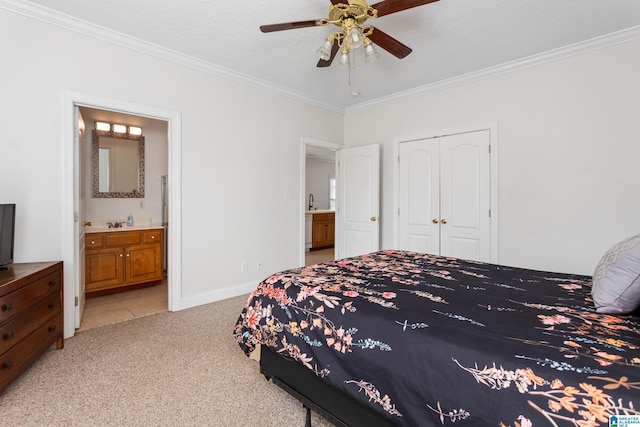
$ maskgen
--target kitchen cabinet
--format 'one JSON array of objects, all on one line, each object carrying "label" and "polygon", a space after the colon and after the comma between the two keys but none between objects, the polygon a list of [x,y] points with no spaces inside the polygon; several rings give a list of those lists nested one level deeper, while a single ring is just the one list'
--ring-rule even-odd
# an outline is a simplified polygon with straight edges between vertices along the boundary
[{"label": "kitchen cabinet", "polygon": [[86,248],[85,262],[86,278],[86,297],[96,296],[159,284],[163,278],[162,229],[141,229],[139,230],[112,231],[93,233],[87,233],[85,238]]},{"label": "kitchen cabinet", "polygon": [[316,249],[325,248],[334,246],[335,238],[335,212],[330,212],[328,213],[314,213],[312,221],[312,243],[311,248]]}]

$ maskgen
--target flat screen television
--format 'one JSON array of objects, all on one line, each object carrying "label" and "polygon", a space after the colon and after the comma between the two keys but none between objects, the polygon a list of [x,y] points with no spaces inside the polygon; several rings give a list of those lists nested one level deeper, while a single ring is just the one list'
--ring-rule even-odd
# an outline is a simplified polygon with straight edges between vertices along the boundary
[{"label": "flat screen television", "polygon": [[5,267],[13,262],[14,248],[15,216],[16,204],[0,204],[0,268]]}]

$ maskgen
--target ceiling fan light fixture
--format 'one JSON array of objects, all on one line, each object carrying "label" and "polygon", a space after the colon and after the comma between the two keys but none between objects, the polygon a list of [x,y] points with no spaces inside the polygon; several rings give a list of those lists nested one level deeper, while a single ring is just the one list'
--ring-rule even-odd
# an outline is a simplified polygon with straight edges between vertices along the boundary
[{"label": "ceiling fan light fixture", "polygon": [[379,54],[378,53],[373,46],[372,42],[367,38],[366,38],[364,43],[365,45],[365,63],[369,63],[373,62],[379,58]]},{"label": "ceiling fan light fixture", "polygon": [[333,41],[328,38],[323,45],[319,48],[318,48],[316,52],[317,52],[322,60],[327,61],[330,59],[331,55],[331,50],[333,43]]},{"label": "ceiling fan light fixture", "polygon": [[347,43],[348,43],[350,48],[358,48],[362,46],[364,42],[364,37],[361,32],[359,28],[354,26],[349,31],[347,39]]},{"label": "ceiling fan light fixture", "polygon": [[344,68],[349,67],[350,64],[349,55],[348,51],[345,52],[344,49],[339,60],[339,67]]}]

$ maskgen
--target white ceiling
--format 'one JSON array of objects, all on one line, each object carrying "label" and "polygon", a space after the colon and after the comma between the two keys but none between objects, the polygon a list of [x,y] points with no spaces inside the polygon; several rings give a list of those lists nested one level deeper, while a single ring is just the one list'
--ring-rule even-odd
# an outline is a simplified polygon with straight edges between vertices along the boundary
[{"label": "white ceiling", "polygon": [[[362,55],[355,69],[349,70],[337,67],[337,58],[330,68],[317,68],[316,50],[336,27],[314,27],[264,34],[259,31],[259,25],[327,17],[330,0],[215,1],[211,0],[31,0],[22,2],[32,11],[45,13],[50,17],[66,17],[42,8],[47,8],[92,24],[79,23],[86,32],[103,27],[148,43],[194,58],[230,74],[338,109],[344,109],[409,92],[445,81],[629,29],[638,37],[640,25],[640,0],[444,0],[382,17],[369,22],[413,49],[410,55],[400,61],[379,47],[380,60],[367,65]],[[17,0],[0,0],[0,2],[17,4]],[[351,95],[354,91],[361,93],[356,99]]]}]

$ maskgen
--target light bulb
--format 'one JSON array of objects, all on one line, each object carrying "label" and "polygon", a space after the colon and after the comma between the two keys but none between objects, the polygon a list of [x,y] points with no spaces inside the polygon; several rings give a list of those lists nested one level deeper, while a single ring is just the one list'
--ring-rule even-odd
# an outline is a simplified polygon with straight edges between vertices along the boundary
[{"label": "light bulb", "polygon": [[319,48],[318,48],[316,52],[317,52],[322,60],[327,61],[330,59],[333,42],[328,39],[327,39],[323,45]]},{"label": "light bulb", "polygon": [[347,52],[343,52],[340,57],[339,64],[340,67],[344,68],[349,66],[349,56]]},{"label": "light bulb", "polygon": [[370,63],[375,61],[375,60],[379,58],[379,55],[371,43],[370,43],[365,46],[365,62]]},{"label": "light bulb", "polygon": [[362,46],[364,42],[363,37],[357,27],[353,27],[349,32],[348,41],[350,48],[358,48]]}]

